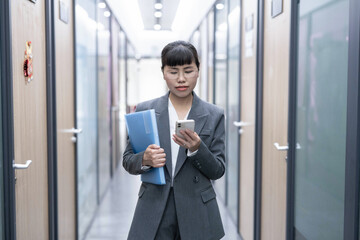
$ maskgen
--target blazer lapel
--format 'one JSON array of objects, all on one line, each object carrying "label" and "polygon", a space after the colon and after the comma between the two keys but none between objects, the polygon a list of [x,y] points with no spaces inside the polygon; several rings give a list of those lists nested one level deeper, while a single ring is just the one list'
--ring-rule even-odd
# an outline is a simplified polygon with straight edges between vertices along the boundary
[{"label": "blazer lapel", "polygon": [[[193,93],[194,99],[193,97],[193,102],[192,107],[188,116],[188,119],[194,119],[195,121],[195,132],[199,135],[203,127],[207,120],[208,114],[204,109],[200,99],[195,93]],[[185,161],[187,157],[187,153],[185,148],[181,147],[180,146],[174,175],[175,178]]]},{"label": "blazer lapel", "polygon": [[171,179],[172,175],[172,167],[171,152],[171,148],[170,129],[169,124],[168,103],[168,94],[167,94],[160,98],[160,99],[155,109],[157,121],[159,137],[160,139],[160,146],[164,149],[166,156],[166,163],[165,165]]}]

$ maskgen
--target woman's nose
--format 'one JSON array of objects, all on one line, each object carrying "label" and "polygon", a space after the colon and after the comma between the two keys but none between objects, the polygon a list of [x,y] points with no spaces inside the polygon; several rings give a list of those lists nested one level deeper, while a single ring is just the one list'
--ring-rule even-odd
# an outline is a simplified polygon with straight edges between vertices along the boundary
[{"label": "woman's nose", "polygon": [[185,77],[183,72],[179,72],[178,82],[184,82],[185,81]]}]

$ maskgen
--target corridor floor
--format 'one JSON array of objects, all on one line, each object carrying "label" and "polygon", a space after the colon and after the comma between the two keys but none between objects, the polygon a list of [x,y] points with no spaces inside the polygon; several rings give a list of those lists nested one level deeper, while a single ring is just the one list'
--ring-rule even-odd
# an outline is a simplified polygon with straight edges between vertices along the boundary
[{"label": "corridor floor", "polygon": [[[91,227],[85,239],[88,240],[126,240],[129,229],[136,204],[138,190],[141,182],[139,176],[132,176],[125,171],[122,166],[119,166],[112,181],[109,185],[109,188],[106,193]],[[236,240],[240,239],[239,235],[237,234],[235,225],[226,210],[221,200],[218,197],[218,202],[221,213],[225,231],[225,236],[222,240]]]}]

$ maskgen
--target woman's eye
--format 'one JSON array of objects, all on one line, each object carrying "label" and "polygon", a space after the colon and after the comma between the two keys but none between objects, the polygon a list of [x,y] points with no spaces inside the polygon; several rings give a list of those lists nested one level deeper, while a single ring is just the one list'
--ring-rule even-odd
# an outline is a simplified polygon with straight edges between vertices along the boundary
[{"label": "woman's eye", "polygon": [[193,70],[189,71],[185,71],[186,74],[189,74],[193,72]]},{"label": "woman's eye", "polygon": [[177,74],[177,72],[170,72],[170,74]]}]

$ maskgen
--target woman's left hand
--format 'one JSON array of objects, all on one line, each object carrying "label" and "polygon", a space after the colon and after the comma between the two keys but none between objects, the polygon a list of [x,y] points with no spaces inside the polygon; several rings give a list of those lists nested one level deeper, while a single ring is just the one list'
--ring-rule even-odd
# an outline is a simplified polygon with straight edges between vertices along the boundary
[{"label": "woman's left hand", "polygon": [[182,138],[175,134],[173,134],[173,138],[174,142],[183,147],[188,149],[192,152],[196,151],[199,147],[201,142],[201,140],[197,133],[188,129],[184,129],[186,130],[181,130],[180,133],[185,137],[183,138]]}]

